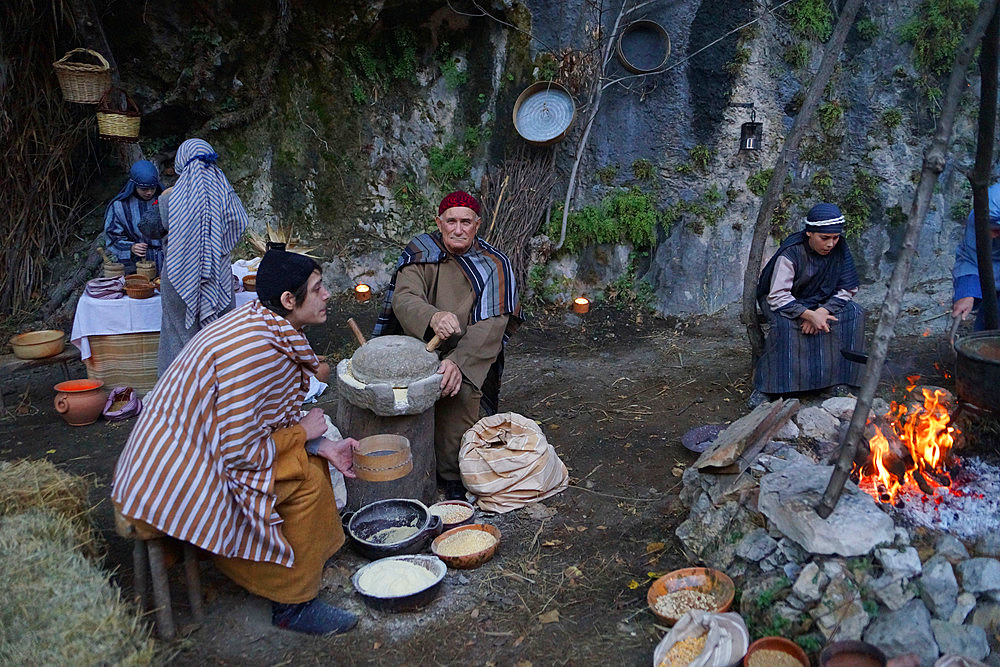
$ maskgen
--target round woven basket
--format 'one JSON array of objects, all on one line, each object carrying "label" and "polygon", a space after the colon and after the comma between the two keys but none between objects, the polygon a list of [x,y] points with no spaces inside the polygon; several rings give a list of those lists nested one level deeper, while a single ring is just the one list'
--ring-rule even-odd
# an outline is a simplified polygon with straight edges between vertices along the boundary
[{"label": "round woven basket", "polygon": [[[115,89],[109,89],[104,93],[99,102],[96,115],[98,123],[99,138],[107,140],[128,143],[138,142],[141,117],[141,113],[133,99],[126,92]],[[124,94],[125,104],[125,109],[121,110],[111,103],[109,96],[118,93]]]},{"label": "round woven basket", "polygon": [[635,21],[626,27],[620,34],[616,43],[616,54],[623,67],[630,72],[636,74],[644,74],[659,70],[665,66],[668,60],[671,48],[669,36],[665,29],[659,24],[650,20],[643,19]]},{"label": "round woven basket", "polygon": [[[99,53],[90,49],[82,48],[77,48],[68,52],[60,59],[52,64],[65,100],[71,102],[86,104],[95,104],[99,102],[104,94],[111,86],[112,79],[109,62]],[[79,54],[86,54],[97,60],[98,64],[79,62],[69,62]]]}]

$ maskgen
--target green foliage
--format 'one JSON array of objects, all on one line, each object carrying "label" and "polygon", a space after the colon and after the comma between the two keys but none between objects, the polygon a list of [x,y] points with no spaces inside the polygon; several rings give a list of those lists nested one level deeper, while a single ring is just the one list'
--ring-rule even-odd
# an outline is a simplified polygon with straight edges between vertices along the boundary
[{"label": "green foliage", "polygon": [[533,74],[536,81],[553,81],[558,73],[559,63],[559,59],[553,54],[549,52],[541,52],[536,57],[534,61],[534,69]]},{"label": "green foliage", "polygon": [[951,70],[956,50],[963,38],[968,25],[972,22],[979,5],[979,0],[922,0],[913,15],[899,30],[902,41],[913,44],[913,63],[919,72],[937,77],[947,75]]},{"label": "green foliage", "polygon": [[606,165],[596,170],[596,176],[598,180],[602,185],[609,186],[613,185],[618,173],[618,165]]},{"label": "green foliage", "polygon": [[748,189],[754,194],[760,197],[764,196],[766,192],[773,173],[773,169],[767,169],[755,172],[748,177],[747,182]]},{"label": "green foliage", "polygon": [[468,82],[468,75],[465,69],[460,69],[461,60],[452,55],[449,42],[445,41],[439,46],[437,55],[440,69],[448,90],[454,91],[460,88]]},{"label": "green foliage", "polygon": [[859,169],[855,171],[851,186],[843,198],[840,206],[845,218],[845,235],[852,236],[860,233],[867,227],[871,214],[871,206],[877,199],[880,180],[877,176],[863,169]]},{"label": "green foliage", "polygon": [[838,100],[829,100],[822,103],[817,109],[820,125],[826,133],[830,133],[840,122],[844,115],[844,110]]},{"label": "green foliage", "polygon": [[807,653],[817,653],[823,648],[824,642],[820,637],[814,634],[795,636],[794,641]]},{"label": "green foliage", "polygon": [[488,127],[477,127],[467,127],[464,133],[464,143],[466,148],[471,149],[477,148],[482,141],[488,141],[491,135],[491,129]]},{"label": "green foliage", "polygon": [[840,148],[843,138],[842,136],[832,135],[827,135],[821,138],[810,138],[802,142],[801,156],[804,161],[811,162],[815,164],[828,164],[835,160],[840,154]]},{"label": "green foliage", "polygon": [[351,70],[347,73],[351,81],[351,99],[358,104],[366,103],[373,94],[377,97],[379,91],[394,83],[405,82],[417,84],[416,74],[417,66],[416,36],[410,28],[396,27],[390,35],[367,44],[361,43],[355,44],[350,53]]},{"label": "green foliage", "polygon": [[655,174],[655,169],[654,165],[650,160],[643,158],[639,158],[634,161],[631,167],[633,176],[638,180],[651,180]]},{"label": "green foliage", "polygon": [[688,175],[693,173],[694,169],[690,163],[682,163],[675,166],[676,173],[683,175]]},{"label": "green foliage", "polygon": [[447,142],[443,147],[431,147],[428,154],[431,179],[441,187],[450,187],[454,183],[466,179],[470,174],[471,162],[468,156],[455,141]]},{"label": "green foliage", "polygon": [[825,42],[832,32],[833,16],[827,0],[795,0],[785,11],[793,33],[802,38],[816,41]]},{"label": "green foliage", "polygon": [[629,261],[626,271],[617,279],[607,286],[604,296],[606,301],[622,309],[629,305],[635,305],[648,310],[654,295],[652,285],[644,280],[636,281],[636,260],[638,256],[647,257],[649,252],[636,253],[633,249],[629,256]]},{"label": "green foliage", "polygon": [[[636,248],[650,248],[655,244],[661,216],[650,195],[634,188],[629,190],[620,189],[609,195],[597,205],[587,205],[576,211],[571,211],[568,217],[565,249],[570,252],[591,244],[629,242]],[[562,217],[561,206],[557,206],[551,217],[549,235],[557,236]]]},{"label": "green foliage", "polygon": [[903,210],[901,206],[897,204],[897,205],[890,207],[886,210],[886,215],[889,227],[892,228],[897,228],[901,227],[906,223],[908,216]]},{"label": "green foliage", "polygon": [[810,57],[810,47],[805,42],[796,42],[786,48],[783,54],[784,61],[794,68],[803,69],[808,65]]},{"label": "green foliage", "polygon": [[698,198],[690,201],[680,200],[668,207],[663,213],[663,226],[668,230],[676,223],[683,221],[685,228],[695,234],[702,234],[707,226],[715,226],[725,212],[725,207],[718,204],[725,198],[719,187],[713,184]]},{"label": "green foliage", "polygon": [[707,170],[710,161],[712,157],[711,151],[704,144],[697,144],[692,149],[689,156],[691,164],[698,170],[703,172]]},{"label": "green foliage", "polygon": [[527,278],[527,288],[529,293],[538,299],[543,293],[545,276],[546,272],[544,264],[533,264],[529,270]]},{"label": "green foliage", "polygon": [[866,41],[872,41],[878,37],[880,33],[879,26],[869,17],[865,17],[857,21],[856,28],[859,36]]},{"label": "green foliage", "polygon": [[960,200],[953,203],[950,209],[950,218],[957,222],[965,222],[971,209],[970,204],[964,200]]},{"label": "green foliage", "polygon": [[833,185],[833,178],[829,171],[824,168],[820,168],[813,176],[811,180],[811,184],[818,198],[826,200],[830,199]]},{"label": "green foliage", "polygon": [[882,112],[880,119],[882,124],[887,130],[891,131],[901,125],[903,117],[902,112],[899,108],[893,107]]},{"label": "green foliage", "polygon": [[426,210],[429,205],[428,199],[420,190],[416,184],[411,181],[406,181],[394,191],[394,198],[396,202],[402,206],[405,211],[410,212],[420,212]]},{"label": "green foliage", "polygon": [[723,68],[726,72],[733,76],[737,76],[741,73],[744,66],[749,62],[751,53],[750,49],[740,47],[735,50],[732,60],[726,63]]}]

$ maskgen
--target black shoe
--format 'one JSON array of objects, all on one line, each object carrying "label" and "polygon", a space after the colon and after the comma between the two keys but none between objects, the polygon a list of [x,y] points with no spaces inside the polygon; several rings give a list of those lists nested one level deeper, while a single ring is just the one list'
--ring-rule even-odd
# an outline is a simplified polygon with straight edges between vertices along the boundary
[{"label": "black shoe", "polygon": [[466,489],[460,480],[445,480],[443,487],[443,493],[446,500],[466,500]]},{"label": "black shoe", "polygon": [[772,401],[772,397],[760,391],[755,389],[747,400],[746,407],[752,410],[764,403]]},{"label": "black shoe", "polygon": [[314,597],[311,601],[295,604],[287,604],[272,602],[272,622],[276,627],[297,632],[315,635],[338,634],[344,633],[352,629],[358,623],[358,617],[347,611],[328,604]]}]

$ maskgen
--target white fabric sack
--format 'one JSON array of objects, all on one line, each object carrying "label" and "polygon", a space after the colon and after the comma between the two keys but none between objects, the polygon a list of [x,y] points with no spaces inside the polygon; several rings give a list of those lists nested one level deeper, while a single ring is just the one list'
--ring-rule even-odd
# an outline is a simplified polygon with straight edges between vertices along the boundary
[{"label": "white fabric sack", "polygon": [[[342,473],[333,466],[332,464],[328,463],[329,470],[335,498],[335,502],[338,512],[343,510],[347,503],[347,491],[345,479]],[[335,441],[344,439],[339,430],[332,422],[329,416],[324,413],[324,418],[327,426],[327,430],[322,437]],[[309,412],[304,410],[299,413],[303,417]]]},{"label": "white fabric sack", "polygon": [[459,455],[460,472],[464,486],[477,497],[477,505],[484,511],[504,513],[547,498],[565,489],[568,482],[568,470],[547,440],[536,422],[516,413],[502,413],[482,418],[464,434]]},{"label": "white fabric sack", "polygon": [[745,623],[739,614],[730,612],[720,614],[707,612],[702,610],[691,610],[683,615],[655,648],[653,658],[653,666],[658,667],[663,661],[671,647],[682,640],[707,634],[705,647],[702,652],[696,659],[689,663],[690,667],[728,667],[739,664],[749,648],[749,637]]}]

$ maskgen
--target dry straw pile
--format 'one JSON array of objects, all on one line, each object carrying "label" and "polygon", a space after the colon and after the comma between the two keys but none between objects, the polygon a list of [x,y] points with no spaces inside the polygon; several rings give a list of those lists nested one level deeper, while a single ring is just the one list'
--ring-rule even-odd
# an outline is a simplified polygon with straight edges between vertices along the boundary
[{"label": "dry straw pile", "polygon": [[137,610],[121,600],[119,590],[108,581],[108,575],[88,556],[98,552],[87,510],[88,480],[59,471],[48,461],[22,461],[14,463],[0,462],[0,579],[4,588],[4,600],[0,607],[0,664],[89,665],[93,664],[148,665],[155,659],[154,644]]}]

